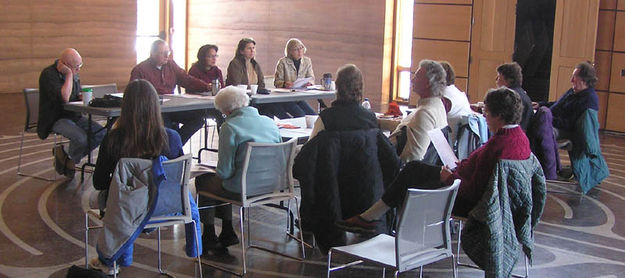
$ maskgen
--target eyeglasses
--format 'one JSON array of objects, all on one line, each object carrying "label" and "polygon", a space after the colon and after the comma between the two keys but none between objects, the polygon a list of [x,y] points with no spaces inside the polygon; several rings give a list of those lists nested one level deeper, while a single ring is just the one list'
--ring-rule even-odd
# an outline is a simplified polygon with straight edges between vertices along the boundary
[{"label": "eyeglasses", "polygon": [[214,58],[218,58],[220,56],[216,54],[217,55],[206,55],[206,58],[210,58],[210,59]]},{"label": "eyeglasses", "polygon": [[82,69],[83,63],[81,63],[77,65],[70,65],[69,63],[63,62],[62,63],[71,69],[78,70]]}]

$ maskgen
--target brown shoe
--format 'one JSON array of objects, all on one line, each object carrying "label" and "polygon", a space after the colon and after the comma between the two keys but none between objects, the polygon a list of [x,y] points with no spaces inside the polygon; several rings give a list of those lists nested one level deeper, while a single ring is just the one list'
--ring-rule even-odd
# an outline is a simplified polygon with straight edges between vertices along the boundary
[{"label": "brown shoe", "polygon": [[375,233],[377,225],[380,221],[376,220],[370,221],[366,220],[359,215],[357,215],[344,220],[338,221],[334,224],[341,229],[347,231],[354,233],[369,234]]},{"label": "brown shoe", "polygon": [[64,164],[64,175],[68,178],[73,179],[75,174],[75,163],[68,157],[67,157]]},{"label": "brown shoe", "polygon": [[52,151],[55,158],[54,164],[56,172],[60,175],[64,175],[65,173],[65,162],[67,159],[67,155],[64,150],[62,145],[56,145],[53,149]]}]

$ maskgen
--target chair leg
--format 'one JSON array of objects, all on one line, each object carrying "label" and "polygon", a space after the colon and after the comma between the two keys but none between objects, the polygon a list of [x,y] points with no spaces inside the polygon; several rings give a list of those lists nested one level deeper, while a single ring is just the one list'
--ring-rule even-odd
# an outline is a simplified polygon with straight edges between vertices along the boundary
[{"label": "chair leg", "polygon": [[85,213],[85,238],[84,244],[85,250],[85,268],[87,268],[88,270],[89,266],[88,264],[89,262],[88,251],[89,247],[88,242],[89,226],[88,219],[88,215],[89,214]]},{"label": "chair leg", "polygon": [[452,252],[451,258],[452,262],[452,266],[453,276],[455,278],[457,277],[457,272],[456,259],[454,255],[453,254]]},{"label": "chair leg", "polygon": [[462,227],[463,222],[462,220],[458,220],[458,234],[456,256],[457,256],[456,261],[456,267],[460,265],[461,265],[460,258],[461,239]]},{"label": "chair leg", "polygon": [[20,146],[18,158],[18,169],[17,171],[19,175],[21,172],[21,165],[22,157],[23,147],[23,143],[24,139],[25,131],[22,131],[20,143]]},{"label": "chair leg", "polygon": [[117,276],[117,270],[116,272],[117,268],[117,264],[116,261],[114,261],[113,266],[113,271],[114,275],[113,273],[114,278],[118,277]]},{"label": "chair leg", "polygon": [[243,270],[242,274],[245,275],[247,271],[246,264],[246,240],[247,240],[244,229],[244,211],[245,211],[244,207],[240,207],[239,211],[240,215],[240,224],[241,242],[242,256]]},{"label": "chair leg", "polygon": [[159,226],[157,229],[157,243],[158,261],[158,269],[160,274],[165,274],[165,273],[162,269],[161,249],[161,231]]},{"label": "chair leg", "polygon": [[384,266],[382,269],[382,278],[385,278],[386,269]]},{"label": "chair leg", "polygon": [[419,278],[420,278],[424,277],[422,276],[423,272],[423,266],[420,266],[419,269]]},{"label": "chair leg", "polygon": [[196,225],[198,225],[193,219],[192,221],[194,228],[194,234],[195,240],[197,256],[198,267],[199,273],[199,277],[202,278],[203,276],[202,268],[201,265],[202,265],[201,260],[201,255],[199,252],[200,248],[199,243],[199,237],[198,237]]},{"label": "chair leg", "polygon": [[[299,203],[296,197],[295,199],[296,209],[297,217],[301,221],[298,221],[298,223],[300,247],[302,251],[302,259],[304,259],[306,258],[305,251],[305,247],[304,242],[302,225],[301,220],[299,208]],[[290,199],[289,202],[290,204]]]},{"label": "chair leg", "polygon": [[327,278],[330,278],[331,268],[332,267],[331,264],[332,253],[332,249],[331,248],[328,252],[327,270]]}]

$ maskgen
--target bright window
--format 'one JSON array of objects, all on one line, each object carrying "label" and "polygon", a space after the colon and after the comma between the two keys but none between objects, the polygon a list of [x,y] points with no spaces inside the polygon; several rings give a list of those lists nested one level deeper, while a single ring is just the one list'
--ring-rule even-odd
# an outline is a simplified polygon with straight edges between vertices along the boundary
[{"label": "bright window", "polygon": [[412,63],[412,51],[413,29],[413,18],[414,0],[397,0],[396,12],[397,17],[395,49],[397,54],[395,67],[397,75],[396,97],[401,99],[408,100],[410,93],[410,71]]}]

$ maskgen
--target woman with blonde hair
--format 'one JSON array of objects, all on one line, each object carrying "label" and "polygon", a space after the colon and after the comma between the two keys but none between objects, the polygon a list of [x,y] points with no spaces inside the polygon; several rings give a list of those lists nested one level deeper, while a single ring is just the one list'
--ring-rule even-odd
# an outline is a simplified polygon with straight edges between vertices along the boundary
[{"label": "woman with blonde hair", "polygon": [[[298,38],[292,38],[287,41],[285,48],[285,56],[279,60],[276,66],[274,77],[274,84],[276,88],[292,88],[296,80],[300,78],[312,78],[312,82],[308,82],[306,86],[312,85],[315,79],[311,60],[309,57],[304,56],[307,49],[303,43]],[[316,113],[305,100],[283,104],[286,111],[295,117],[299,117],[305,115],[315,115]]]}]

